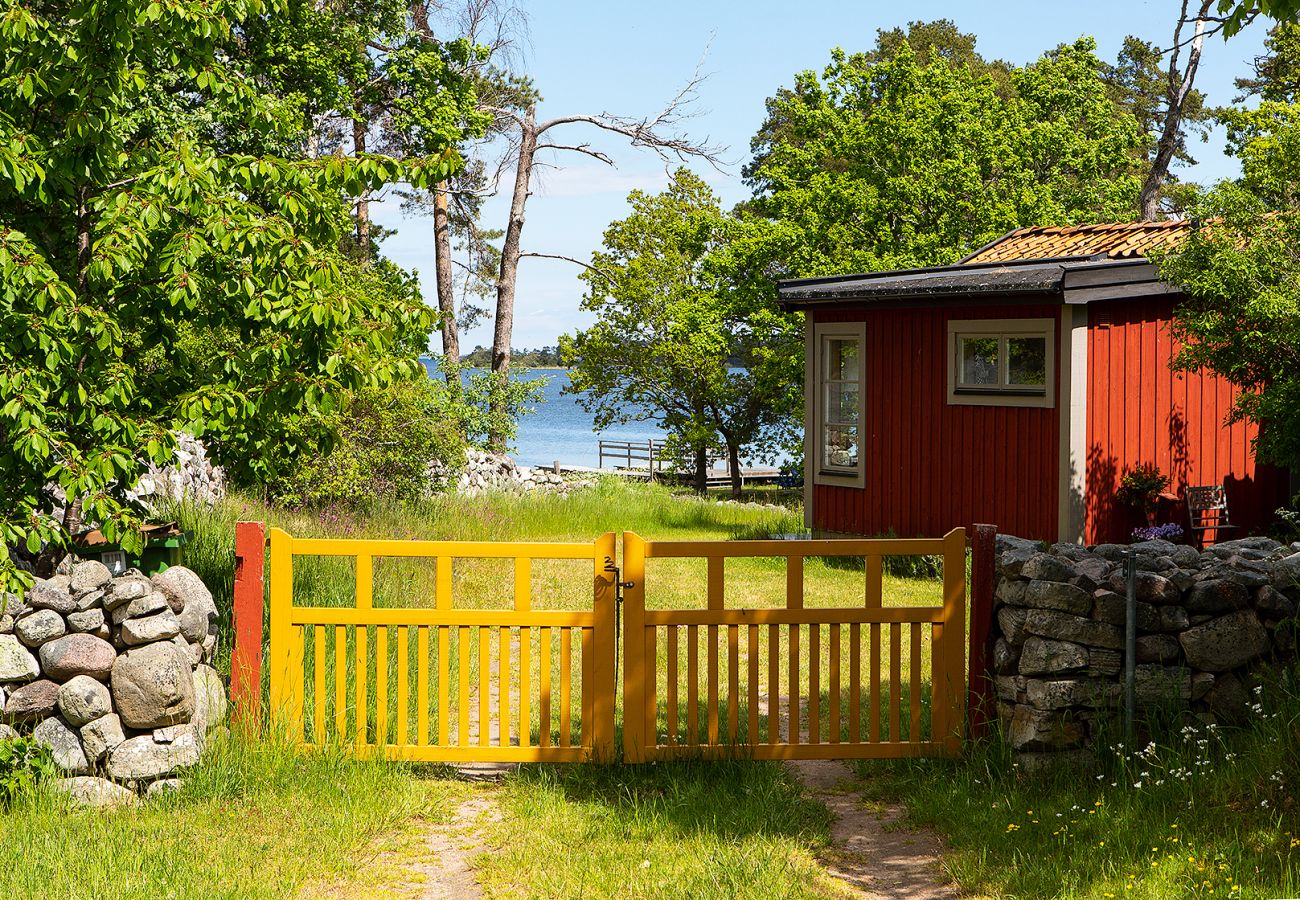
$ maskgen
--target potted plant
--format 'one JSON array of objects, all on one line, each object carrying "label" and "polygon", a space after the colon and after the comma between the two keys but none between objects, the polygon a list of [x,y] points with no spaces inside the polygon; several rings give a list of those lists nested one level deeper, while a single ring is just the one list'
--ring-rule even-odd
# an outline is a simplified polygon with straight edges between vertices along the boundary
[{"label": "potted plant", "polygon": [[1154,526],[1159,499],[1171,482],[1170,476],[1164,474],[1153,464],[1142,464],[1123,474],[1116,495],[1117,499],[1121,502],[1142,510],[1145,514],[1148,525]]}]

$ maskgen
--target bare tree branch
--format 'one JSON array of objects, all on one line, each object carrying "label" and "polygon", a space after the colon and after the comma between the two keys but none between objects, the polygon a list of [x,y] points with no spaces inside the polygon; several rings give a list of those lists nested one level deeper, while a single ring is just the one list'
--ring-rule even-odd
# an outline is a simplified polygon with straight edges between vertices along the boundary
[{"label": "bare tree branch", "polygon": [[613,283],[615,279],[606,271],[575,258],[558,254],[551,254],[535,252],[522,252],[519,257],[528,257],[560,260],[572,263],[600,276]]},{"label": "bare tree branch", "polygon": [[537,150],[547,149],[559,151],[571,151],[587,155],[600,161],[608,165],[613,166],[614,162],[611,157],[604,153],[596,150],[587,144],[575,145],[567,145],[552,143],[542,143],[537,146]]}]

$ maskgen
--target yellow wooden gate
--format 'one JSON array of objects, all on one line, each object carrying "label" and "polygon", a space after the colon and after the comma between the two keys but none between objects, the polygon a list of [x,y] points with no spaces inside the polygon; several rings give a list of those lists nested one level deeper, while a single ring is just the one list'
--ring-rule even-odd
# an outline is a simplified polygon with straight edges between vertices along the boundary
[{"label": "yellow wooden gate", "polygon": [[[741,755],[756,758],[877,758],[956,754],[960,745],[965,678],[965,531],[957,528],[941,539],[869,540],[646,541],[631,532],[624,535],[624,577],[628,584],[624,607],[624,760],[634,762],[673,756]],[[885,606],[881,600],[884,556],[937,554],[943,556],[942,606]],[[784,608],[726,608],[725,560],[740,557],[784,557],[787,566]],[[804,605],[803,562],[807,556],[864,558],[865,580],[860,605],[811,608]],[[646,559],[687,557],[707,559],[707,595],[704,609],[655,609],[653,587],[646,582]],[[930,652],[930,695],[924,691],[923,657]],[[726,646],[725,694],[719,656]],[[882,670],[882,638],[889,665],[887,680]],[[701,630],[705,649],[702,685],[700,675]]]},{"label": "yellow wooden gate", "polygon": [[[311,746],[342,745],[362,756],[449,762],[558,762],[615,759],[617,593],[623,589],[623,757],[628,763],[681,756],[746,756],[754,758],[877,758],[956,754],[963,731],[966,593],[964,528],[937,539],[869,540],[648,541],[625,532],[622,575],[617,575],[615,535],[607,534],[590,543],[532,543],[301,539],[270,529],[270,699],[273,713],[284,718],[295,741]],[[937,606],[886,606],[881,591],[885,556],[942,555],[942,599]],[[736,608],[727,605],[726,559],[771,556],[785,559],[785,604]],[[580,610],[537,609],[532,602],[535,560],[591,561],[591,606]],[[455,602],[453,568],[457,560],[505,560],[513,562],[513,609],[475,608]],[[861,602],[805,605],[803,569],[807,557],[856,557],[864,559]],[[700,609],[660,608],[646,576],[647,559],[705,559],[707,584]],[[375,562],[389,559],[433,561],[433,597],[410,596],[415,606],[375,606]],[[311,558],[352,560],[352,573],[295,581],[295,561]]]},{"label": "yellow wooden gate", "polygon": [[[381,754],[394,760],[556,762],[614,758],[615,536],[609,533],[590,543],[529,543],[300,539],[274,528],[270,532],[270,697],[273,712],[286,718],[295,740],[313,746],[341,743],[361,756]],[[582,560],[592,562],[592,607],[577,611],[533,609],[531,575],[534,560]],[[463,609],[453,595],[453,565],[463,559],[513,560],[514,609]],[[382,558],[433,559],[435,584],[432,607],[375,607],[373,587],[375,561]],[[294,589],[295,561],[306,557],[341,557],[355,560],[354,589],[331,597],[304,596]]]}]

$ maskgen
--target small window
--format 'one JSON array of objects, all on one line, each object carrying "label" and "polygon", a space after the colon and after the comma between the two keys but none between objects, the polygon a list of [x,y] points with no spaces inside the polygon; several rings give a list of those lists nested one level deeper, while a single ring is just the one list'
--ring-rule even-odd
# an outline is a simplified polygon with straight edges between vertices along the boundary
[{"label": "small window", "polygon": [[866,332],[864,322],[815,323],[808,336],[806,435],[807,463],[812,475],[811,483],[849,487],[863,487],[865,463],[863,445],[867,438],[865,401],[866,373]]},{"label": "small window", "polygon": [[979,320],[950,322],[949,404],[1053,406],[1053,357],[1054,321],[1050,319],[1036,320]]}]

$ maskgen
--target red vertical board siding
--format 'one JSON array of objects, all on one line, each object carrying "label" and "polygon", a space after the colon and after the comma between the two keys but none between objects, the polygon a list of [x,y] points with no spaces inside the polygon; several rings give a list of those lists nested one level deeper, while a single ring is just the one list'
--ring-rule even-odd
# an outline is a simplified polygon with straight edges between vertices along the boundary
[{"label": "red vertical board siding", "polygon": [[[1250,446],[1258,430],[1252,423],[1223,424],[1236,395],[1231,383],[1210,374],[1174,372],[1168,366],[1177,347],[1168,330],[1174,302],[1170,299],[1113,301],[1091,305],[1088,337],[1087,520],[1085,539],[1091,543],[1126,540],[1140,517],[1136,511],[1113,500],[1122,474],[1138,465],[1152,462],[1173,479],[1170,492],[1182,497],[1186,486],[1222,483],[1227,489],[1231,519],[1241,527],[1224,537],[1261,531],[1271,522],[1273,510],[1287,498],[1287,471],[1256,463]],[[1186,525],[1186,508],[1179,502],[1162,510],[1162,519]]]},{"label": "red vertical board siding", "polygon": [[871,535],[892,532],[900,536],[940,536],[954,527],[983,522],[996,524],[1000,531],[1055,541],[1058,529],[1059,389],[1054,408],[951,406],[947,403],[947,324],[950,319],[1015,318],[1052,318],[1061,332],[1058,304],[967,307],[823,310],[813,313],[814,322],[866,321],[863,447],[865,488],[814,485],[813,526],[820,530]]}]

